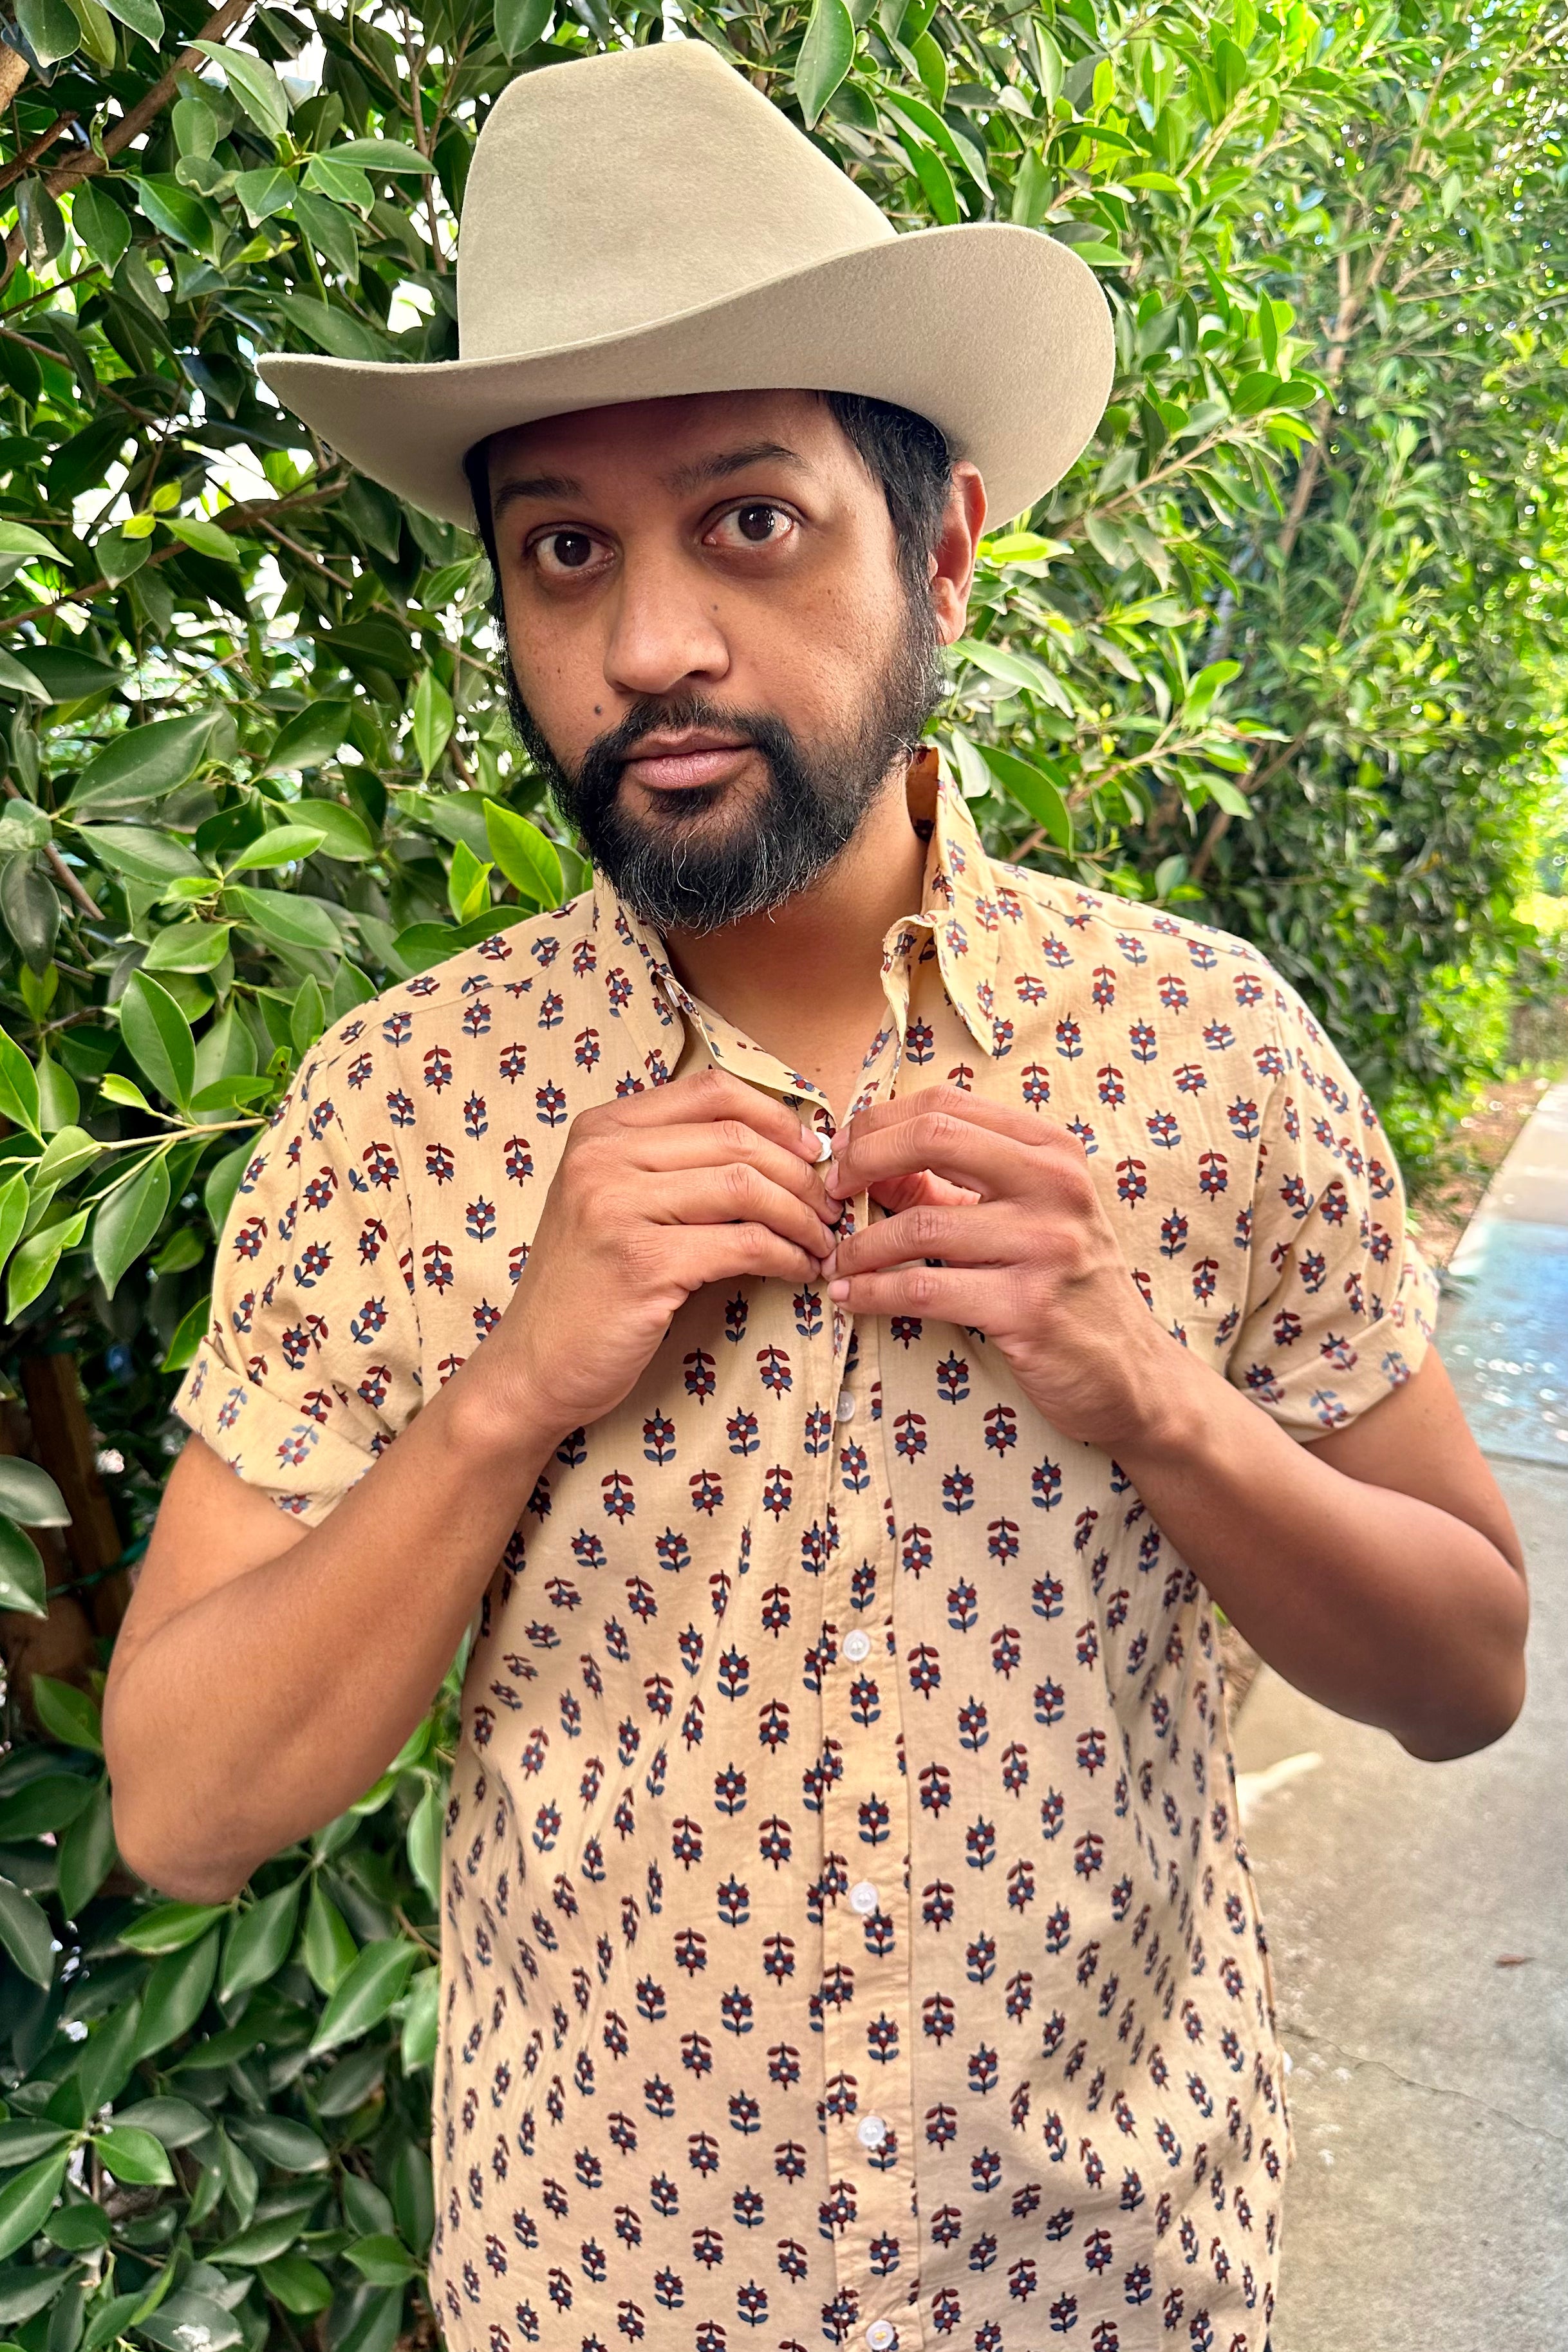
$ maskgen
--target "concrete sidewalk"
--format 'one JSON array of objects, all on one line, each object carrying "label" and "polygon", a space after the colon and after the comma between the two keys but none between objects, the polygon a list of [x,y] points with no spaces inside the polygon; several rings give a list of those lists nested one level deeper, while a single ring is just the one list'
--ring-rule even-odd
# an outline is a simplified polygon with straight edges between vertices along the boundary
[{"label": "concrete sidewalk", "polygon": [[1568,1086],[1546,1096],[1494,1182],[1455,1260],[1438,1343],[1516,1517],[1532,1575],[1531,1687],[1523,1717],[1505,1741],[1485,1754],[1438,1768],[1414,1762],[1387,1737],[1333,1717],[1264,1670],[1242,1710],[1237,1740],[1248,1843],[1258,1874],[1290,2078],[1298,2158],[1287,2200],[1284,2263],[1273,2352],[1568,2352]]}]

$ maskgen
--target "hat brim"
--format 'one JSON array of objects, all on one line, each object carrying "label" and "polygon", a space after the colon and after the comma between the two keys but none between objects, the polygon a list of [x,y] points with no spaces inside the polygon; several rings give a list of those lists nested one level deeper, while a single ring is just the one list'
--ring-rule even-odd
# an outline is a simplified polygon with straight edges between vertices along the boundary
[{"label": "hat brim", "polygon": [[258,372],[281,401],[354,467],[422,510],[472,529],[473,514],[462,457],[488,435],[548,416],[620,403],[707,392],[791,388],[856,393],[896,403],[930,419],[982,474],[993,523],[1021,514],[1055,484],[1086,446],[1108,401],[1115,359],[1110,309],[1091,269],[1067,247],[1035,230],[984,222],[910,233],[862,247],[637,330],[526,354],[416,364],[283,355],[264,358]]}]

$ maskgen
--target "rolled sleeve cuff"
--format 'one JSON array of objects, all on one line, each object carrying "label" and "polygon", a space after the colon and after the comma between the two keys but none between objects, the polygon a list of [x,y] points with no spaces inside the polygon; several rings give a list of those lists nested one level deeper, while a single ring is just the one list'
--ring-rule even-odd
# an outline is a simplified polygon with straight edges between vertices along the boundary
[{"label": "rolled sleeve cuff", "polygon": [[1348,1424],[1414,1376],[1423,1362],[1435,1333],[1438,1294],[1437,1278],[1407,1237],[1397,1280],[1384,1310],[1363,1327],[1319,1334],[1310,1354],[1294,1348],[1288,1358],[1276,1353],[1263,1360],[1233,1364],[1230,1378],[1292,1436],[1306,1443]]},{"label": "rolled sleeve cuff", "polygon": [[326,1428],[301,1410],[299,1402],[281,1397],[237,1369],[210,1333],[202,1341],[174,1403],[174,1412],[247,1484],[267,1494],[279,1508],[309,1526],[325,1520],[343,1496],[373,1465],[380,1448],[362,1449],[339,1431]]}]

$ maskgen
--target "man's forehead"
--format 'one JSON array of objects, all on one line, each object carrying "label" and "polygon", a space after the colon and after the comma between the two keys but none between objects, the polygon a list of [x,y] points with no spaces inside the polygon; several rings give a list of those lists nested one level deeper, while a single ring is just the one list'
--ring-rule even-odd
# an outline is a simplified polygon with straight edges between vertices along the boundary
[{"label": "man's forehead", "polygon": [[634,461],[661,478],[678,478],[686,460],[724,450],[755,450],[759,460],[770,455],[804,463],[821,462],[841,436],[821,395],[804,390],[780,389],[679,395],[571,412],[502,430],[489,444],[492,482],[505,471],[582,473],[590,467]]}]

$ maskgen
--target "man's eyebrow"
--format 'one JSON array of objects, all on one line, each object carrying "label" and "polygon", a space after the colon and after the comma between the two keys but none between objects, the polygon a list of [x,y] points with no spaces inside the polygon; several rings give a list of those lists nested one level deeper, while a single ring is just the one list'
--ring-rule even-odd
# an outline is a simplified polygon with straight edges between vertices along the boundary
[{"label": "man's eyebrow", "polygon": [[583,484],[575,478],[563,475],[546,473],[527,477],[511,477],[494,488],[491,499],[492,517],[498,517],[509,504],[524,499],[574,499],[584,497]]},{"label": "man's eyebrow", "polygon": [[774,441],[764,440],[727,451],[712,453],[688,462],[663,478],[667,488],[680,495],[727,478],[760,463],[784,464],[804,471],[806,464],[795,452]]}]

